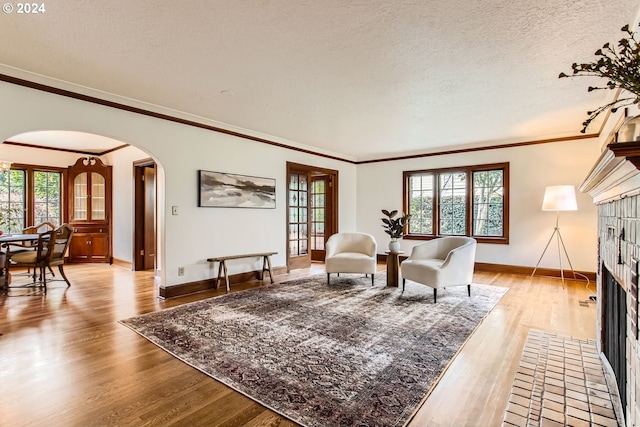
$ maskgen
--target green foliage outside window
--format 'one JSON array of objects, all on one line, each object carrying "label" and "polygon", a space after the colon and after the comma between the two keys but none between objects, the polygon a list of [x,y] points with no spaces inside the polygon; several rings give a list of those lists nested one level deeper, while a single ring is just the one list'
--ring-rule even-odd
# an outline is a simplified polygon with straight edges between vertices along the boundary
[{"label": "green foliage outside window", "polygon": [[409,192],[409,199],[410,197],[408,212],[411,216],[409,223],[409,234],[415,234],[430,235],[434,233],[433,212],[433,204],[435,192],[434,185],[435,175],[432,173],[417,173],[412,175],[408,178]]},{"label": "green foliage outside window", "polygon": [[490,171],[479,171],[473,173],[474,181],[474,201],[473,234],[481,236],[502,236],[503,232],[503,221],[504,201],[503,194],[504,190],[503,173],[500,169]]},{"label": "green foliage outside window", "polygon": [[[455,235],[464,235],[476,237],[505,238],[506,234],[505,223],[505,203],[506,165],[493,169],[484,166],[462,168],[458,170],[440,170],[410,172],[404,173],[407,180],[407,193],[405,197],[410,217],[408,230],[410,235],[420,236]],[[435,199],[439,202],[435,208]],[[469,223],[472,230],[467,230]],[[471,201],[467,198],[471,194]]]},{"label": "green foliage outside window", "polygon": [[409,213],[411,214],[411,218],[409,222],[409,234],[423,234],[428,235],[433,234],[433,197],[424,197],[416,196],[411,198]]},{"label": "green foliage outside window", "polygon": [[[0,172],[0,228],[6,233],[19,233],[28,225],[34,225],[47,221],[59,226],[62,220],[61,205],[61,173],[56,171],[33,171],[33,188],[34,206],[27,205],[26,171],[21,169],[13,169],[6,172]],[[33,219],[32,224],[26,224],[27,209],[31,209],[30,215]]]},{"label": "green foliage outside window", "polygon": [[463,235],[467,234],[466,225],[467,211],[466,206],[467,202],[466,193],[467,181],[465,172],[458,171],[449,173],[439,173],[439,179],[440,209],[439,216],[440,220],[439,227],[440,234],[445,235]]},{"label": "green foliage outside window", "polygon": [[18,170],[11,170],[6,172],[0,172],[0,229],[5,233],[19,233],[24,227],[24,214],[25,196],[24,192],[25,180],[25,176],[24,171]]},{"label": "green foliage outside window", "polygon": [[51,222],[55,225],[60,225],[61,221],[60,178],[60,173],[56,172],[34,171],[35,216],[35,224],[39,224],[46,221]]}]

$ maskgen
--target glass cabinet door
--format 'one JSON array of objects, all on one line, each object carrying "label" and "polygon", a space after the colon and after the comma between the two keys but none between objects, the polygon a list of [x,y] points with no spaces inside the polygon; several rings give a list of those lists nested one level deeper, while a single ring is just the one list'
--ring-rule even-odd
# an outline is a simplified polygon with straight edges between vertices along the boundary
[{"label": "glass cabinet door", "polygon": [[85,172],[77,175],[74,179],[73,187],[74,189],[73,201],[74,207],[73,218],[76,220],[88,220],[87,204],[88,192],[87,186],[88,174]]},{"label": "glass cabinet door", "polygon": [[106,218],[105,193],[105,178],[100,174],[92,171],[91,176],[91,220],[103,220]]},{"label": "glass cabinet door", "polygon": [[94,172],[81,172],[73,180],[73,219],[77,221],[90,220],[106,220],[106,183],[104,175]]}]

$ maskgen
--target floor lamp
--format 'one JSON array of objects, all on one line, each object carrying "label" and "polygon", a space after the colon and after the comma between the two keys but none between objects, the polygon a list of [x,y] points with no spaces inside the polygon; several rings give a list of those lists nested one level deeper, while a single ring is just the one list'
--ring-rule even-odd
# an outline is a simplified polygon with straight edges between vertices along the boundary
[{"label": "floor lamp", "polygon": [[561,248],[563,250],[575,279],[576,275],[570,260],[560,232],[559,221],[559,215],[560,211],[577,211],[577,203],[575,193],[575,187],[572,185],[558,185],[556,186],[550,186],[546,187],[542,206],[542,211],[556,211],[556,224],[553,232],[532,273],[531,277],[533,277],[543,257],[555,236],[557,242],[560,271],[562,282],[564,288],[564,274],[562,264],[562,253]]}]

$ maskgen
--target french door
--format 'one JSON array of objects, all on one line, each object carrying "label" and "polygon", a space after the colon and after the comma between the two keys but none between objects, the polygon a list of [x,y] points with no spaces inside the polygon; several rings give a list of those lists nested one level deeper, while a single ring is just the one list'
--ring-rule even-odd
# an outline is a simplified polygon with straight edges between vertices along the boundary
[{"label": "french door", "polygon": [[287,162],[287,171],[288,195],[287,200],[287,270],[310,267],[311,261],[324,261],[325,255],[324,245],[329,236],[337,231],[337,183],[338,171]]},{"label": "french door", "polygon": [[325,246],[326,241],[330,235],[327,230],[332,231],[331,222],[332,218],[331,211],[332,200],[327,200],[327,192],[331,192],[331,177],[327,175],[311,176],[310,197],[310,225],[309,223],[311,259],[313,261],[324,261],[326,255]]}]

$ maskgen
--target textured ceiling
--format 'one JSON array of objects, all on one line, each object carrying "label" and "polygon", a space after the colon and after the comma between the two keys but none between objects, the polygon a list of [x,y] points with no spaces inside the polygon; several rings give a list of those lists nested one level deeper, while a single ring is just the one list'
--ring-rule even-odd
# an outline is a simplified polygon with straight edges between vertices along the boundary
[{"label": "textured ceiling", "polygon": [[587,111],[611,99],[613,92],[587,93],[587,79],[557,79],[558,73],[570,71],[571,63],[592,61],[594,51],[607,41],[615,42],[622,37],[621,26],[635,23],[639,8],[638,0],[305,0],[196,0],[174,1],[140,0],[57,0],[45,3],[46,13],[37,15],[0,14],[0,72],[24,78],[34,73],[60,80],[49,84],[64,86],[69,83],[142,102],[159,112],[169,109],[231,128],[356,160],[364,160],[449,149],[544,139],[578,134]]}]

